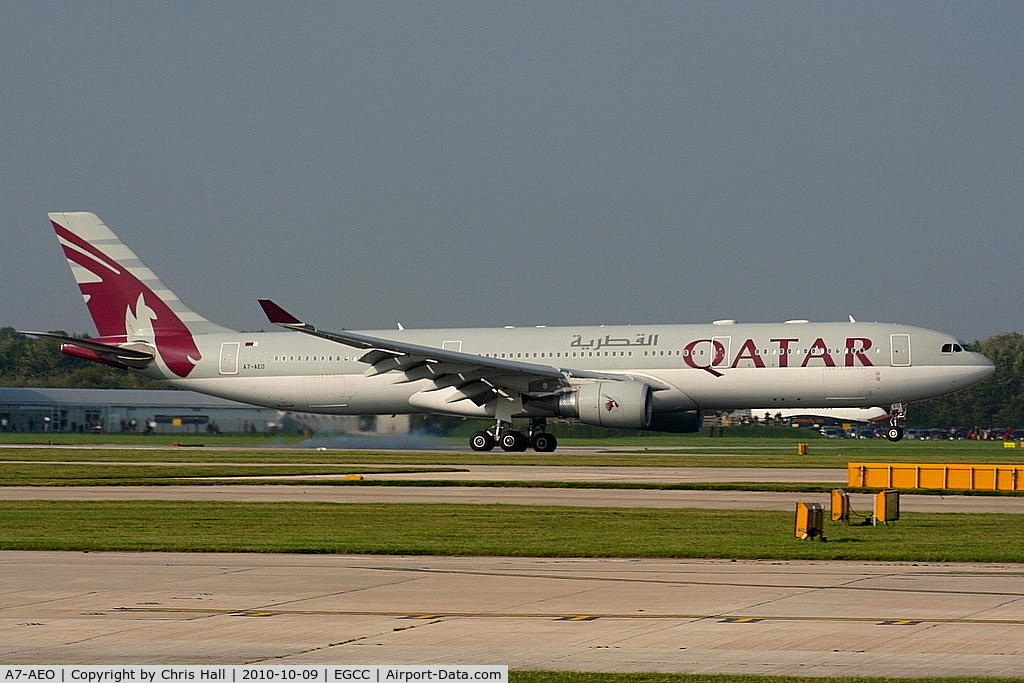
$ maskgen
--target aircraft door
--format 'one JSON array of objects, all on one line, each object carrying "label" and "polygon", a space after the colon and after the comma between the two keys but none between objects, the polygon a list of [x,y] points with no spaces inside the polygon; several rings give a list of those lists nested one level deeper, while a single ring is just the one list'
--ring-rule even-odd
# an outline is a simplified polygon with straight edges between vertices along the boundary
[{"label": "aircraft door", "polygon": [[713,361],[712,367],[717,368],[729,368],[731,360],[731,336],[717,336],[712,338],[712,344],[714,348],[715,354]]},{"label": "aircraft door", "polygon": [[911,357],[910,334],[890,334],[891,348],[891,365],[894,367],[906,367],[911,365]]},{"label": "aircraft door", "polygon": [[221,346],[219,372],[223,375],[233,375],[238,374],[238,359],[240,346],[240,342],[223,342]]}]

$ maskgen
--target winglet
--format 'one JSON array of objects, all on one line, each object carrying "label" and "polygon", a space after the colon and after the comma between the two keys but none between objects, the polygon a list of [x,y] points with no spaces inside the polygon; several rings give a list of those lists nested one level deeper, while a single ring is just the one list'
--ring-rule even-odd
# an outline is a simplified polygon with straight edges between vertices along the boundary
[{"label": "winglet", "polygon": [[271,324],[286,326],[302,326],[304,323],[272,301],[268,299],[259,299],[258,301]]}]

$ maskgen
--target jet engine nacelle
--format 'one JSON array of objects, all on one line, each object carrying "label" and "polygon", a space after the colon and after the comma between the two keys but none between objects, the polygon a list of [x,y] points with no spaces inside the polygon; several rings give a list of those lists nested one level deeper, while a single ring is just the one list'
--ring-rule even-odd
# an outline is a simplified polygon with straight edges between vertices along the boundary
[{"label": "jet engine nacelle", "polygon": [[587,424],[610,427],[640,429],[646,428],[652,419],[652,400],[650,387],[644,383],[632,381],[603,381],[595,383],[576,386],[573,391],[560,397],[557,412],[560,416],[577,418]]}]

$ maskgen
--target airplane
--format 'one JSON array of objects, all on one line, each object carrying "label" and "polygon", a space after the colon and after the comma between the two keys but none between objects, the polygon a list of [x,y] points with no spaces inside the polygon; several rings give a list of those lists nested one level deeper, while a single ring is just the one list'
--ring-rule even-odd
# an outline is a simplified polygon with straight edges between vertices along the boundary
[{"label": "airplane", "polygon": [[[945,333],[897,324],[793,320],[775,324],[743,324],[727,319],[708,324],[671,324],[394,330],[357,332],[324,330],[301,320],[269,299],[258,300],[269,321],[287,331],[239,332],[213,323],[186,306],[95,214],[84,212],[57,212],[48,215],[99,334],[95,338],[81,339],[50,333],[25,333],[60,340],[63,353],[135,372],[181,388],[281,410],[334,414],[436,414],[493,420],[494,427],[473,433],[469,446],[475,451],[555,451],[558,439],[547,430],[547,420],[563,418],[598,426],[680,433],[699,431],[704,411],[759,407],[772,411],[807,407],[854,408],[888,406],[890,441],[902,440],[907,403],[952,393],[986,379],[994,370],[992,361]],[[515,429],[513,420],[528,420],[525,432]]]},{"label": "airplane", "polygon": [[888,411],[878,406],[868,408],[816,408],[812,407],[801,409],[750,409],[750,414],[754,417],[778,418],[784,419],[801,417],[830,419],[839,421],[864,423],[873,422],[888,418]]}]

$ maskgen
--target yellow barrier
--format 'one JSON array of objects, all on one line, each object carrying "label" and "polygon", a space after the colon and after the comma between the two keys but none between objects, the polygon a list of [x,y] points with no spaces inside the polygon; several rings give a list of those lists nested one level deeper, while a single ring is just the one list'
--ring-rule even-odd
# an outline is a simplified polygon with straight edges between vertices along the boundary
[{"label": "yellow barrier", "polygon": [[903,488],[1024,491],[1024,465],[919,464],[893,463],[848,463],[848,486],[874,488]]}]

